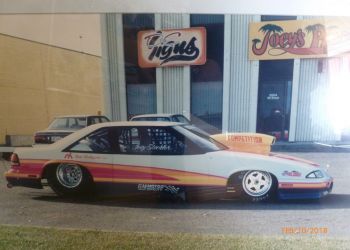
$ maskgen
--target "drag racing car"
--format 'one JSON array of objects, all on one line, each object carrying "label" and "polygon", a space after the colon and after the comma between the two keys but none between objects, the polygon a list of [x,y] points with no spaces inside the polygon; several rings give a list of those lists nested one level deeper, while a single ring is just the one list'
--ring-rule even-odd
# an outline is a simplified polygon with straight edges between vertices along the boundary
[{"label": "drag racing car", "polygon": [[43,188],[43,179],[58,195],[73,196],[88,194],[99,184],[106,184],[111,185],[116,189],[133,189],[140,192],[169,192],[173,195],[185,195],[190,198],[197,194],[203,195],[208,194],[218,199],[228,197],[239,197],[252,201],[264,201],[276,196],[281,199],[306,198],[320,198],[331,192],[333,184],[333,180],[324,167],[309,161],[282,155],[265,155],[234,151],[205,134],[200,133],[192,127],[181,123],[167,122],[110,122],[93,125],[80,130],[46,147],[22,149],[16,149],[11,158],[11,168],[5,175],[9,187],[20,186],[35,188]]}]

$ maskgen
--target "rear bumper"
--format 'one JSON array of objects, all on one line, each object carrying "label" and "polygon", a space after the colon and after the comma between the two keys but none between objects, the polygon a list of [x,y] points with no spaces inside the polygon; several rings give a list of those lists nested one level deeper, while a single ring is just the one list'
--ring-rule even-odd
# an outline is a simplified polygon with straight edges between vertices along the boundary
[{"label": "rear bumper", "polygon": [[14,169],[11,169],[4,174],[8,184],[7,186],[10,188],[10,187],[19,186],[32,188],[41,189],[43,188],[41,181],[41,178],[37,175],[25,174],[16,172]]},{"label": "rear bumper", "polygon": [[38,189],[42,189],[43,187],[40,179],[21,178],[20,178],[8,177],[6,179],[8,183],[8,185],[6,186],[11,187],[20,186],[25,187]]},{"label": "rear bumper", "polygon": [[282,200],[295,199],[319,199],[331,193],[333,186],[333,182],[330,182],[330,183],[327,187],[323,188],[308,188],[288,189],[278,189],[278,198]]}]

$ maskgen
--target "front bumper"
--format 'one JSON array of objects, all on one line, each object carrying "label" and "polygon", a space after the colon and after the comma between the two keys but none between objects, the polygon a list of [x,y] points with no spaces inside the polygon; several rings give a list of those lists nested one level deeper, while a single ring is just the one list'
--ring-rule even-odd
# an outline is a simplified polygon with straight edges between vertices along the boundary
[{"label": "front bumper", "polygon": [[278,189],[278,198],[282,200],[293,199],[319,199],[331,193],[333,186],[333,181],[329,181],[326,186],[321,188],[286,188]]}]

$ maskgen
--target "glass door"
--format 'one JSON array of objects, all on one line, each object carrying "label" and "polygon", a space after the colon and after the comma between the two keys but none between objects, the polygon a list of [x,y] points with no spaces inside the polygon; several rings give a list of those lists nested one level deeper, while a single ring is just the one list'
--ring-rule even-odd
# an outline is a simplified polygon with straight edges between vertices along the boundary
[{"label": "glass door", "polygon": [[260,61],[259,84],[258,111],[257,124],[257,132],[275,136],[278,141],[288,141],[289,137],[290,115],[292,90],[293,70],[293,60],[278,60],[274,61]]}]

